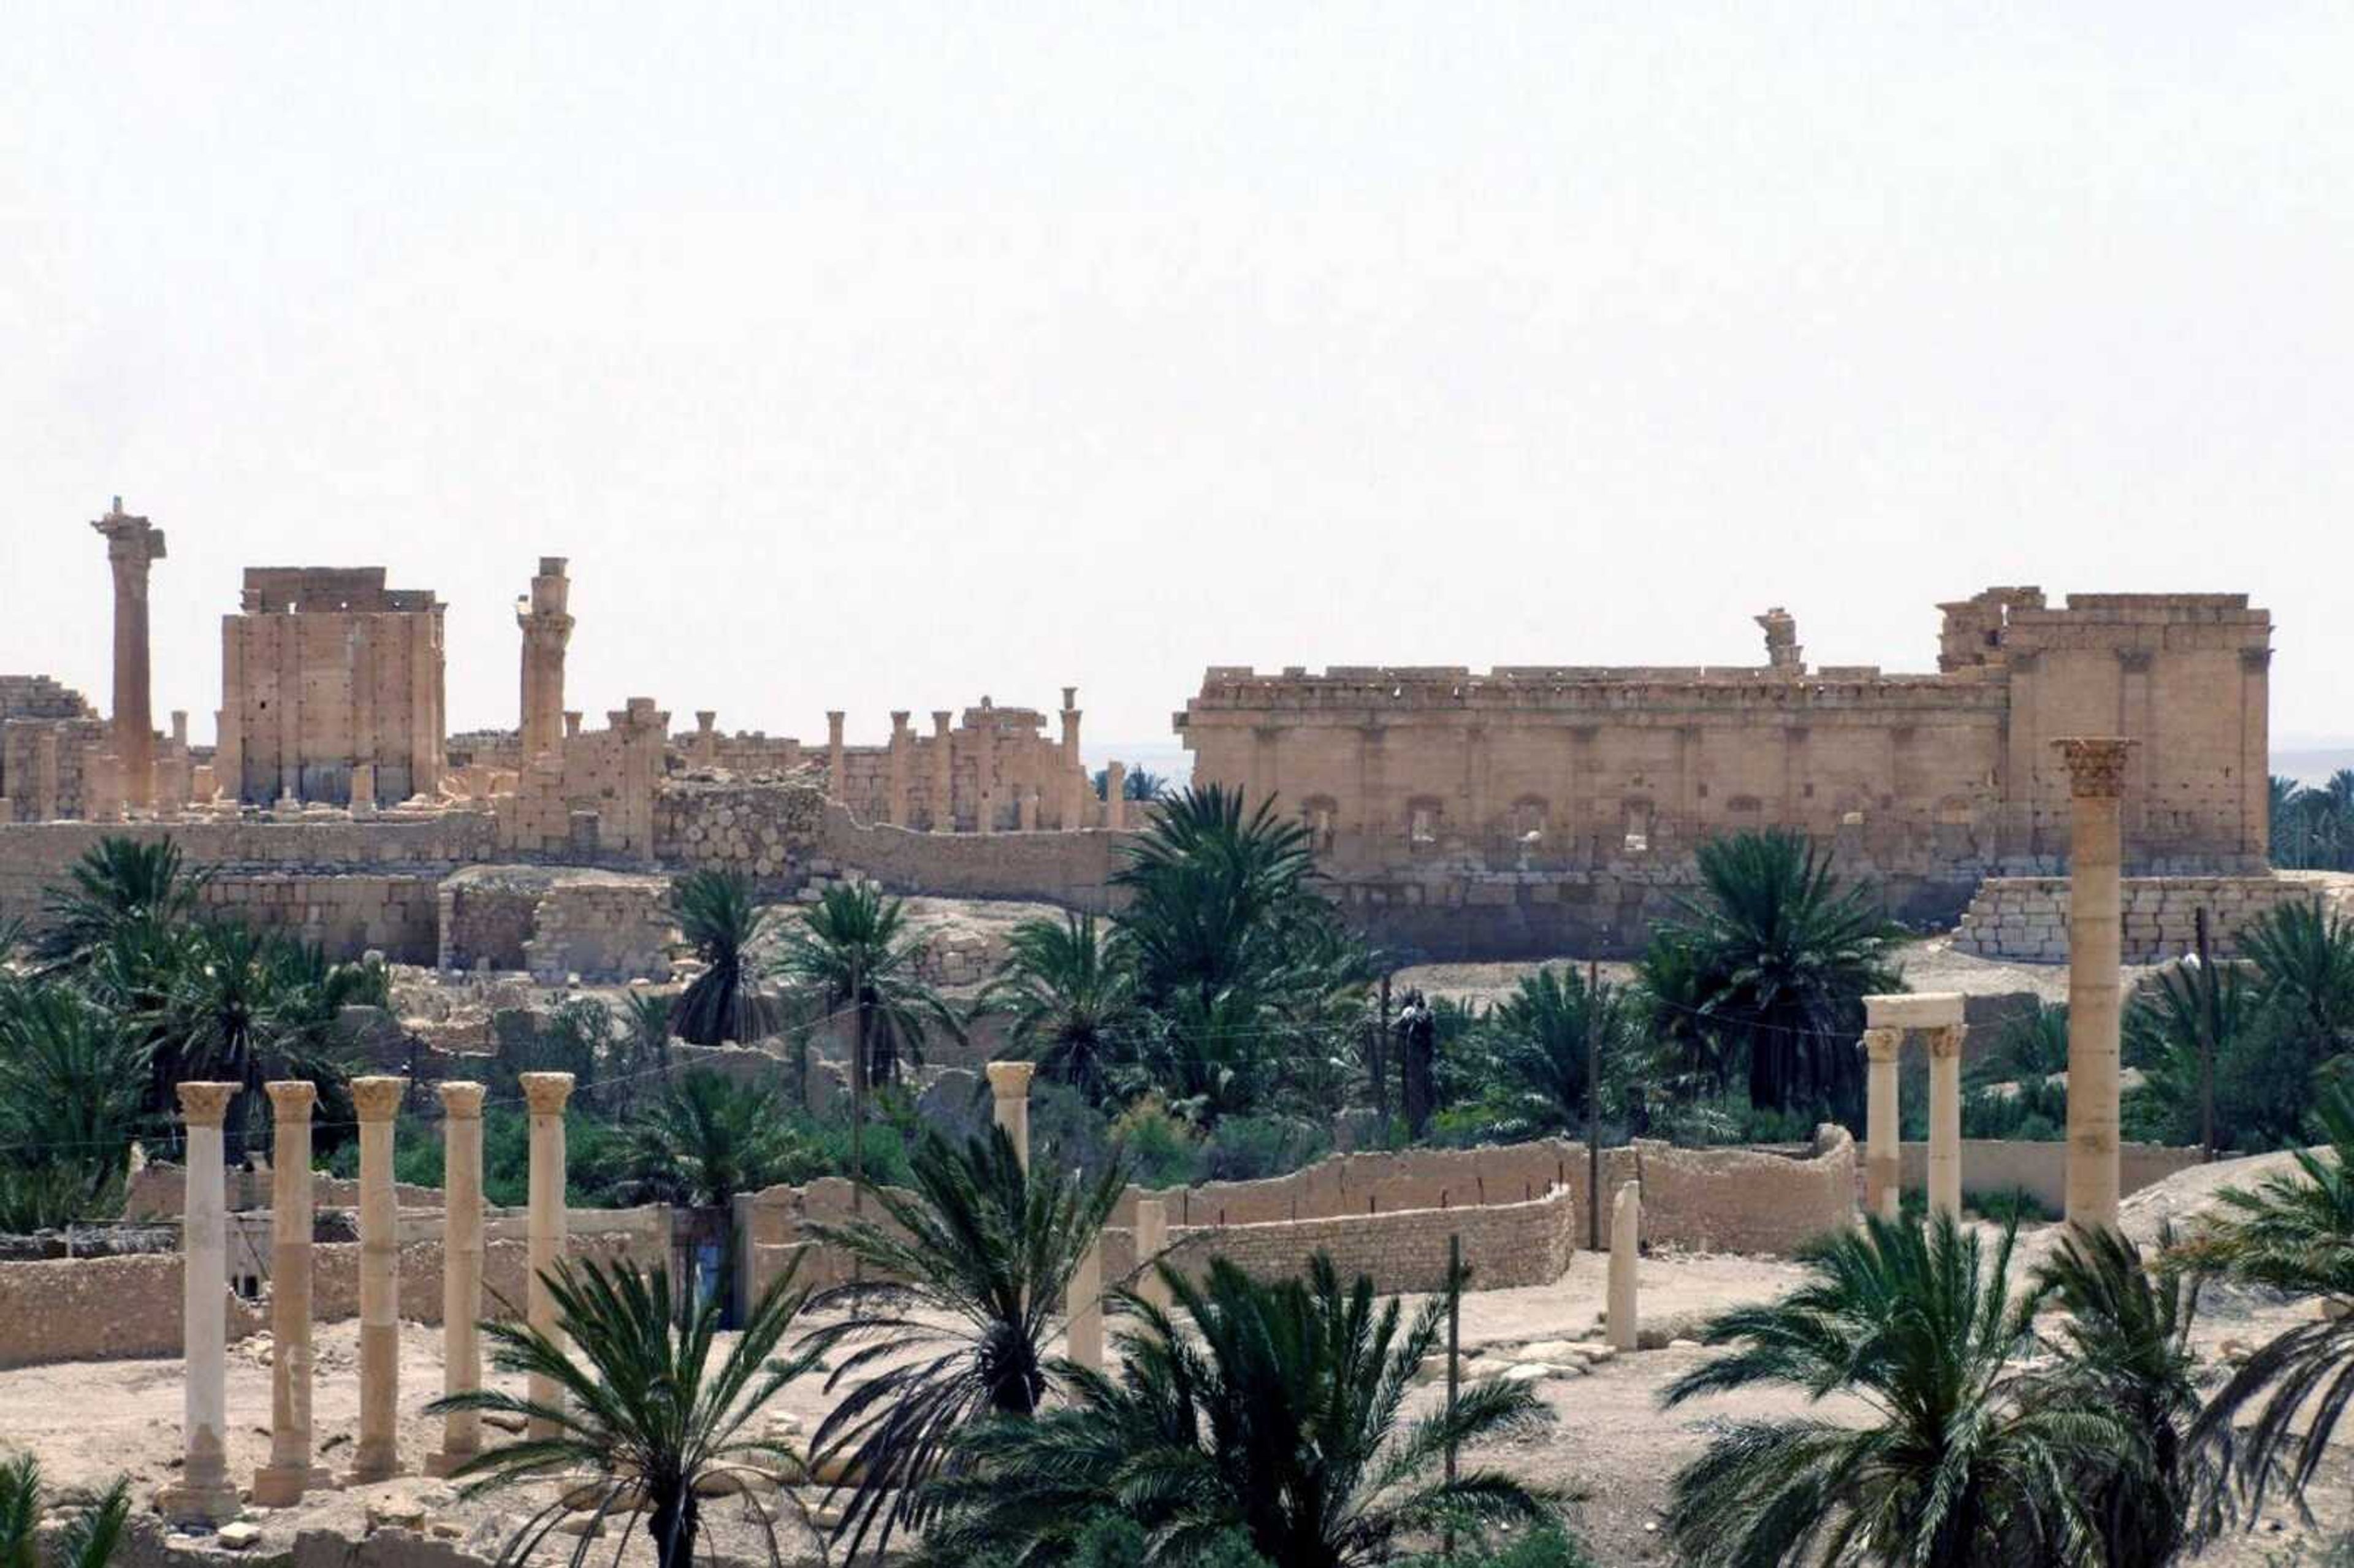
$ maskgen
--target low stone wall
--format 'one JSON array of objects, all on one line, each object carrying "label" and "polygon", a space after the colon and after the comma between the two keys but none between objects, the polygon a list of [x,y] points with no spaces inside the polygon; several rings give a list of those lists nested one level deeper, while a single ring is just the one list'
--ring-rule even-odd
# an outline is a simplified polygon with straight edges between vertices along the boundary
[{"label": "low stone wall", "polygon": [[1118,902],[1109,880],[1123,863],[1118,850],[1134,835],[1103,830],[933,833],[891,826],[861,824],[838,802],[828,801],[819,833],[818,853],[838,864],[856,869],[894,891],[962,897],[1044,900],[1086,912],[1108,913]]},{"label": "low stone wall", "polygon": [[740,873],[765,893],[790,892],[798,886],[816,849],[821,820],[828,807],[821,782],[780,779],[715,782],[673,778],[663,784],[654,799],[654,852],[663,862],[693,869],[717,869]]},{"label": "low stone wall", "polygon": [[[2055,1215],[2066,1212],[2066,1143],[2058,1141],[1965,1139],[1962,1146],[1961,1183],[1965,1194],[2003,1194],[2022,1189]],[[2120,1196],[2128,1195],[2202,1160],[2200,1149],[2124,1143],[2120,1145]],[[1926,1188],[1927,1144],[1909,1141],[1901,1145],[1901,1183],[1904,1189]]]},{"label": "low stone wall", "polygon": [[[2240,929],[2253,918],[2287,904],[2317,899],[2343,906],[2354,900],[2354,878],[2331,874],[2277,873],[2256,875],[2127,877],[2123,880],[2124,962],[2141,964],[2160,962],[2195,949],[2197,910],[2210,910],[2211,940],[2218,956],[2233,956]],[[1993,959],[2045,963],[2063,963],[2068,958],[2069,884],[2066,877],[2000,877],[1987,879],[1963,913],[1952,944],[1956,950]]]},{"label": "low stone wall", "polygon": [[[1406,1210],[1450,1211],[1534,1202],[1557,1186],[1571,1194],[1581,1215],[1587,1206],[1588,1156],[1585,1146],[1560,1139],[1513,1145],[1341,1155],[1283,1178],[1160,1191],[1130,1189],[1114,1212],[1113,1224],[1129,1227],[1139,1197],[1160,1197],[1173,1228],[1223,1228],[1331,1218],[1373,1218]],[[1744,1149],[1684,1150],[1649,1139],[1602,1151],[1605,1195],[1626,1181],[1640,1181],[1644,1190],[1644,1230],[1647,1243],[1700,1250],[1785,1253],[1847,1220],[1852,1212],[1856,1150],[1845,1129],[1826,1125],[1807,1150],[1787,1153]],[[1601,1209],[1601,1243],[1608,1245],[1607,1202]]]},{"label": "low stone wall", "polygon": [[567,877],[554,883],[535,911],[535,931],[524,949],[525,967],[541,982],[559,984],[574,973],[588,983],[609,983],[638,979],[670,979],[669,947],[677,935],[669,903],[668,878],[608,873]]},{"label": "low stone wall", "polygon": [[[174,1252],[128,1256],[0,1264],[0,1367],[129,1357],[176,1357],[183,1350],[181,1254]],[[623,1223],[600,1225],[592,1212],[574,1211],[567,1256],[610,1261],[627,1258],[647,1266],[669,1262],[667,1211],[617,1211]],[[438,1234],[404,1241],[399,1249],[399,1314],[405,1320],[437,1325],[441,1319],[443,1248]],[[313,1319],[327,1323],[357,1316],[359,1248],[356,1244],[325,1244],[313,1248]],[[511,1318],[522,1304],[527,1277],[527,1242],[493,1228],[485,1244],[485,1315]],[[269,1305],[228,1294],[225,1298],[228,1339],[233,1341],[268,1329]],[[661,1213],[663,1224],[647,1224],[641,1215]]]},{"label": "low stone wall", "polygon": [[179,845],[188,867],[212,870],[217,885],[207,894],[212,904],[328,944],[331,958],[353,959],[373,946],[403,961],[433,962],[439,914],[432,884],[450,870],[495,855],[495,821],[486,812],[451,810],[402,819],[388,816],[359,822],[340,815],[293,821],[249,820],[100,824],[78,821],[0,823],[0,918],[21,917],[37,925],[44,888],[65,883],[73,863],[107,836],[122,836],[147,842],[168,837]]}]

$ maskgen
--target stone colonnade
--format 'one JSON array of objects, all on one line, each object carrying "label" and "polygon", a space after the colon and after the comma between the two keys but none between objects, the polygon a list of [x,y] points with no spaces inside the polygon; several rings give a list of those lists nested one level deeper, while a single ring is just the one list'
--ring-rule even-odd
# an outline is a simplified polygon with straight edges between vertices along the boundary
[{"label": "stone colonnade", "polygon": [[[222,1140],[224,1118],[239,1085],[189,1081],[178,1086],[187,1141],[184,1221],[185,1457],[182,1478],[157,1498],[160,1510],[175,1522],[212,1524],[236,1517],[240,1499],[226,1471],[226,1194]],[[307,1081],[268,1084],[275,1115],[272,1229],[272,1412],[270,1461],[255,1474],[254,1499],[264,1506],[285,1507],[332,1480],[313,1461],[311,1296],[313,1224],[311,1120],[316,1090]],[[361,1381],[360,1437],[349,1479],[360,1484],[398,1475],[398,1217],[392,1173],[393,1127],[407,1080],[378,1075],[351,1081],[361,1136],[360,1216]],[[480,1320],[484,1255],[482,1181],[482,1084],[450,1080],[438,1087],[445,1108],[444,1393],[481,1387]],[[554,1338],[554,1309],[539,1275],[562,1257],[566,1237],[563,1109],[575,1082],[568,1073],[522,1075],[531,1115],[529,1320]],[[427,1459],[428,1472],[444,1477],[481,1451],[479,1417],[471,1412],[447,1415],[442,1447]],[[557,1391],[533,1379],[532,1398],[553,1404]]]},{"label": "stone colonnade", "polygon": [[1900,1141],[1898,1075],[1901,1043],[1909,1029],[1926,1032],[1930,1060],[1928,1191],[1930,1212],[1960,1215],[1961,1178],[1959,1067],[1965,1024],[1965,999],[1960,993],[1914,993],[1867,996],[1864,1045],[1868,1057],[1866,1160],[1866,1211],[1892,1220],[1899,1213]]}]

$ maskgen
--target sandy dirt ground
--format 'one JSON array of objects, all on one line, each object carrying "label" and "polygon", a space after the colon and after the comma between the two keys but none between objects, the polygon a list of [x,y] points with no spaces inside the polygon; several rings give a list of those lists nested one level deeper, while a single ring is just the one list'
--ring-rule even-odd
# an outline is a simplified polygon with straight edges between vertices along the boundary
[{"label": "sandy dirt ground", "polygon": [[[1600,1563],[1667,1563],[1675,1560],[1659,1524],[1670,1478],[1729,1419],[1795,1414],[1807,1408],[1799,1397],[1779,1393],[1712,1398],[1665,1413],[1657,1404],[1662,1387],[1711,1352],[1686,1344],[1622,1355],[1582,1375],[1536,1384],[1552,1420],[1467,1457],[1467,1463],[1490,1463],[1574,1499],[1572,1516]],[[181,1364],[158,1359],[0,1371],[0,1446],[31,1446],[58,1486],[92,1486],[126,1472],[143,1497],[174,1478],[180,1442]],[[376,1520],[408,1520],[489,1556],[546,1493],[461,1502],[444,1482],[413,1475],[369,1487],[316,1494],[291,1510],[254,1510],[265,1551],[290,1543],[296,1530],[326,1528],[356,1537]],[[1663,1255],[1644,1258],[1640,1270],[1644,1323],[1652,1333],[1681,1337],[1726,1307],[1771,1298],[1800,1279],[1799,1266],[1783,1260],[1723,1255]],[[1460,1331],[1465,1352],[1585,1335],[1600,1319],[1606,1260],[1581,1253],[1568,1274],[1553,1286],[1476,1293],[1465,1298]],[[2315,1493],[2329,1517],[2309,1527],[2278,1512],[2200,1559],[2230,1568],[2291,1563],[2338,1522],[2354,1468],[2338,1457]],[[335,1469],[348,1464],[357,1415],[355,1327],[345,1322],[321,1327],[315,1412],[324,1463]],[[267,1456],[267,1337],[232,1348],[229,1363],[231,1475],[242,1485]],[[402,1458],[413,1469],[437,1443],[440,1425],[421,1413],[440,1382],[439,1330],[411,1325],[402,1331]],[[2300,1319],[2297,1309],[2234,1293],[2210,1293],[2200,1341],[2211,1351],[2227,1338],[2254,1342]],[[756,1427],[806,1433],[829,1407],[820,1377],[791,1383]],[[737,1499],[720,1505],[719,1532],[736,1550],[751,1551],[757,1540]],[[1838,1398],[1809,1411],[1834,1419],[1859,1419],[1861,1406]],[[1427,1409],[1443,1395],[1435,1384],[1416,1391],[1409,1414]],[[2057,1235],[2048,1227],[2021,1239],[2031,1257]],[[789,1497],[768,1502],[789,1535],[793,1511]],[[610,1560],[610,1538],[596,1561]]]}]

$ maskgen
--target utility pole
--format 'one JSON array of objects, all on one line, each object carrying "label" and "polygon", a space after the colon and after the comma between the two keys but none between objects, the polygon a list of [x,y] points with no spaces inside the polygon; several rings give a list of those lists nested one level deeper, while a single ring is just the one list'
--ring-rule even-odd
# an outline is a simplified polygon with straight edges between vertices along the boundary
[{"label": "utility pole", "polygon": [[861,1216],[864,1172],[864,1133],[866,1091],[867,1022],[863,992],[863,949],[854,948],[850,969],[854,1044],[851,1076],[853,1106],[850,1147],[853,1186],[852,1209],[854,1222]]},{"label": "utility pole", "polygon": [[[1376,1101],[1384,1110],[1384,1143],[1387,1139],[1386,1109],[1388,1100],[1386,1079],[1388,1060],[1387,1041],[1390,1027],[1392,1001],[1390,970],[1384,967],[1380,982],[1378,1035],[1381,1042],[1379,1062],[1379,1070],[1382,1081],[1376,1095]],[[1401,1094],[1403,1098],[1403,1076],[1401,1082]],[[1401,1051],[1399,1054],[1402,1062],[1405,1054]]]},{"label": "utility pole", "polygon": [[2214,1084],[2214,1053],[2220,1021],[2217,1014],[2221,979],[2213,971],[2210,938],[2209,910],[2203,906],[2195,910],[2196,956],[2199,968],[2199,1013],[2202,1143],[2203,1160],[2212,1163],[2216,1157]]},{"label": "utility pole", "polygon": [[[1587,1046],[1589,1251],[1601,1250],[1599,1220],[1602,1196],[1600,1154],[1599,1088],[1601,1073],[1598,958],[1589,957],[1586,970],[1588,1017]],[[1606,926],[1600,934],[1599,945],[1608,945],[1608,931]]]},{"label": "utility pole", "polygon": [[[1459,1232],[1449,1236],[1447,1283],[1447,1414],[1450,1430],[1445,1451],[1445,1480],[1451,1489],[1458,1475],[1457,1444],[1452,1433],[1459,1390],[1459,1301],[1462,1280]],[[1451,1520],[1445,1529],[1444,1555],[1452,1562],[1454,1548],[1454,1530]]]}]

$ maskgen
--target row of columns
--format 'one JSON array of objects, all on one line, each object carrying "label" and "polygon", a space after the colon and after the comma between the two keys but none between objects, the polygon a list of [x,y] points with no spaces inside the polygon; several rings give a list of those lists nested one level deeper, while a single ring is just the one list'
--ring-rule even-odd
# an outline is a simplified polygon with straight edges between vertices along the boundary
[{"label": "row of columns", "polygon": [[[2065,1218],[2080,1231],[2115,1227],[2120,1193],[2120,1065],[2122,979],[2121,800],[2132,742],[2119,737],[2066,737],[2052,742],[2068,771],[2071,795],[2069,1026]],[[1928,1195],[1930,1211],[1959,1216],[1961,1202],[1960,1059],[1963,1038],[1963,1001],[1958,995],[1867,996],[1864,1045],[1868,1059],[1866,1208],[1889,1220],[1898,1214],[1900,1175],[1898,1055],[1906,1029],[1928,1031],[1930,1065]]]},{"label": "row of columns", "polygon": [[[188,1140],[184,1222],[185,1460],[182,1478],[158,1499],[164,1513],[177,1521],[218,1523],[236,1515],[239,1499],[226,1469],[226,1201],[222,1143],[224,1118],[239,1085],[190,1081],[177,1086]],[[284,1508],[334,1481],[313,1457],[312,1322],[313,1209],[311,1150],[315,1089],[306,1081],[267,1084],[274,1117],[271,1270],[273,1354],[270,1458],[253,1478],[254,1501]],[[398,1213],[393,1174],[395,1121],[408,1084],[397,1076],[365,1076],[350,1082],[360,1133],[360,1436],[347,1481],[361,1485],[398,1475]],[[482,1084],[453,1081],[438,1086],[444,1112],[444,1394],[479,1389],[484,1246],[482,1143]],[[542,1276],[563,1256],[566,1242],[564,1111],[575,1082],[568,1073],[522,1074],[530,1122],[527,1314],[532,1326],[555,1338],[556,1308]],[[442,1445],[425,1463],[429,1474],[446,1476],[482,1451],[479,1416],[456,1411],[445,1416]],[[557,1390],[535,1376],[528,1391],[534,1402],[553,1404]],[[548,1422],[534,1421],[529,1435],[546,1436]]]}]

